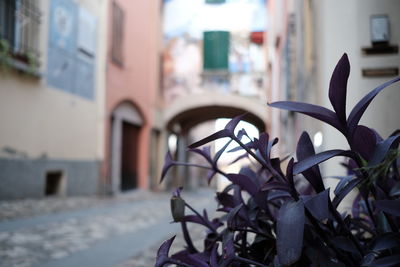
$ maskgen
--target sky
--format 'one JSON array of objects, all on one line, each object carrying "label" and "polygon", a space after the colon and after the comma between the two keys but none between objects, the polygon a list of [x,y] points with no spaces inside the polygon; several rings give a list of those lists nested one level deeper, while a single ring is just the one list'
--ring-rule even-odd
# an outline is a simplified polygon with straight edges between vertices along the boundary
[{"label": "sky", "polygon": [[266,0],[227,0],[225,4],[205,4],[205,0],[169,0],[164,2],[164,32],[167,37],[172,37],[181,35],[184,33],[188,33],[193,37],[201,39],[203,31],[217,30],[232,31],[265,31],[267,21],[266,14]]}]

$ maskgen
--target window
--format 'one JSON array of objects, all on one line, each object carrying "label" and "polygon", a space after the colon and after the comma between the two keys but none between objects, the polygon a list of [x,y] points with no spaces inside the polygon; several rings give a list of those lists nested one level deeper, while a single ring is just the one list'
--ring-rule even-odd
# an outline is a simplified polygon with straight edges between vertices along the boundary
[{"label": "window", "polygon": [[206,3],[212,4],[216,4],[225,3],[225,0],[206,0]]},{"label": "window", "polygon": [[31,64],[33,60],[37,65],[39,57],[39,29],[41,17],[41,13],[36,5],[37,1],[33,0],[0,0],[0,40],[8,44],[11,57],[19,61]]},{"label": "window", "polygon": [[120,6],[115,2],[113,2],[112,11],[112,48],[111,46],[112,61],[117,64],[122,66],[123,64],[123,36],[124,24],[124,13]]},{"label": "window", "polygon": [[229,46],[230,35],[229,32],[223,31],[211,31],[207,32],[204,32],[204,36],[203,43],[204,41],[203,54],[203,63],[205,71],[209,71],[228,70]]}]

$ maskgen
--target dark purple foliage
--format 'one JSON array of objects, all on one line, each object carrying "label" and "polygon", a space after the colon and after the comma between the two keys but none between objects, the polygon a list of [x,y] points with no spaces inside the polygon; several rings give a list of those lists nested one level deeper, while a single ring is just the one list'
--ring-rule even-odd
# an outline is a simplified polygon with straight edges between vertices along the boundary
[{"label": "dark purple foliage", "polygon": [[[190,151],[205,159],[207,166],[174,161],[170,153],[167,154],[162,179],[172,166],[183,165],[209,169],[208,182],[217,174],[224,176],[232,183],[221,192],[217,192],[218,211],[225,215],[211,219],[206,212],[200,213],[183,200],[179,189],[173,194],[171,205],[174,221],[180,223],[187,246],[174,255],[168,255],[174,237],[164,242],[158,251],[156,266],[167,266],[173,264],[180,266],[382,266],[400,266],[400,189],[399,156],[400,130],[396,130],[389,138],[383,139],[374,129],[358,124],[364,112],[375,96],[386,87],[400,79],[396,78],[378,87],[361,99],[346,119],[346,105],[347,83],[350,71],[350,65],[346,53],[339,61],[333,73],[329,87],[329,97],[333,110],[314,105],[294,102],[275,102],[269,106],[302,113],[327,123],[339,130],[349,143],[349,150],[329,150],[316,154],[309,135],[305,132],[300,136],[296,151],[297,161],[290,159],[271,158],[271,150],[278,141],[265,133],[244,144],[241,137],[248,136],[244,129],[235,134],[235,129],[242,116],[232,119],[225,128],[189,146]],[[318,164],[337,156],[345,157],[348,175],[334,177],[340,181],[334,190],[325,187]],[[252,158],[255,163],[242,169],[239,173],[226,173],[219,168],[218,160],[232,141],[238,145],[232,151],[243,151],[240,157]],[[205,227],[204,248],[195,247],[187,227],[188,222]],[[212,155],[208,146],[198,148],[225,136],[231,140],[219,151]],[[355,193],[351,214],[340,211],[339,204],[351,193]]]}]

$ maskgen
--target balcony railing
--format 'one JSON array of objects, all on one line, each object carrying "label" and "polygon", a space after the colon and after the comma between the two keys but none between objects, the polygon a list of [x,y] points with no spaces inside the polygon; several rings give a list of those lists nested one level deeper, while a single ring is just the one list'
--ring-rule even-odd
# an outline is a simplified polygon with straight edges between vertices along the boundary
[{"label": "balcony railing", "polygon": [[36,5],[37,1],[33,0],[0,0],[0,33],[1,49],[3,54],[7,53],[15,67],[26,65],[34,65],[38,66],[40,57],[39,48],[39,34],[41,19],[41,13],[39,9]]}]

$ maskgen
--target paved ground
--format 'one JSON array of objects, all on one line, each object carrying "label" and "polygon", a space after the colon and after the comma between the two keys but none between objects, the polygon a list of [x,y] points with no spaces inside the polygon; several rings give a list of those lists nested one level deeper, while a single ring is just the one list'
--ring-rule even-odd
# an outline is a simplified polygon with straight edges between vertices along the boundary
[{"label": "paved ground", "polygon": [[[31,200],[0,202],[0,266],[97,266],[129,266],[142,267],[153,266],[156,251],[160,243],[180,230],[178,225],[169,223],[171,219],[169,208],[169,194],[162,193],[156,194],[143,191],[137,191],[114,198],[75,198]],[[199,209],[206,207],[216,210],[212,191],[203,189],[193,193],[184,193],[185,199]],[[192,230],[198,238],[204,233],[199,227]],[[182,241],[178,239],[174,251],[183,246]]]}]

